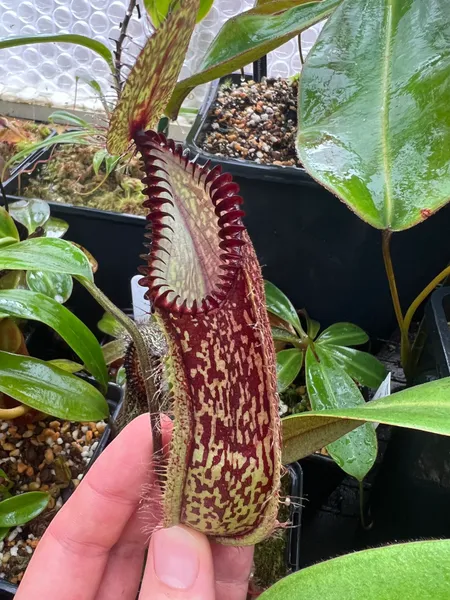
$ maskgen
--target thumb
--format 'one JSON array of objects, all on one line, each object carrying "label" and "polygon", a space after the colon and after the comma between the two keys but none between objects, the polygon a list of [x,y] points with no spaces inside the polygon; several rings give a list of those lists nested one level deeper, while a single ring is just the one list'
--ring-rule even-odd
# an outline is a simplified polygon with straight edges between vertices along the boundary
[{"label": "thumb", "polygon": [[160,529],[154,532],[150,544],[139,600],[214,600],[214,572],[210,544],[206,537],[202,534],[183,526],[176,526],[171,528]]}]

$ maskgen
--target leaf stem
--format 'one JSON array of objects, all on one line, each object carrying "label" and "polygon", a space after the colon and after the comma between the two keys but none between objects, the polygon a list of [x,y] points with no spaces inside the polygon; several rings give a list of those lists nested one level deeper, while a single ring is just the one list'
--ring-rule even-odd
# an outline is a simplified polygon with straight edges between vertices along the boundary
[{"label": "leaf stem", "polygon": [[382,236],[382,246],[383,258],[393,304],[398,324],[401,331],[403,330],[403,315],[400,303],[391,257],[390,248],[390,243],[392,232],[383,229]]},{"label": "leaf stem", "polygon": [[401,350],[401,358],[404,368],[408,366],[410,350],[410,345],[408,336],[409,328],[415,313],[418,308],[426,299],[431,293],[446,277],[450,275],[450,266],[448,266],[440,272],[420,293],[411,304],[406,313],[404,320],[402,329]]},{"label": "leaf stem", "polygon": [[29,407],[21,404],[19,406],[12,408],[8,409],[2,408],[0,410],[0,420],[12,420],[22,416],[27,413],[30,409]]},{"label": "leaf stem", "polygon": [[298,43],[298,48],[301,65],[303,66],[305,61],[304,62],[304,57],[302,49],[302,45],[301,34],[300,32],[297,37]]},{"label": "leaf stem", "polygon": [[129,318],[105,296],[101,290],[91,281],[84,277],[77,277],[77,279],[106,311],[113,315],[129,334],[135,346],[145,387],[148,402],[150,409],[150,416],[153,440],[153,454],[162,453],[162,443],[161,426],[158,406],[153,405],[153,399],[157,396],[152,374],[152,366],[148,350],[144,340],[135,322]]},{"label": "leaf stem", "polygon": [[115,68],[114,75],[116,82],[117,91],[119,96],[120,96],[122,88],[121,75],[121,66],[122,48],[126,35],[127,29],[136,5],[136,0],[130,0],[125,16],[121,24],[121,27],[119,37],[116,41],[115,60]]}]

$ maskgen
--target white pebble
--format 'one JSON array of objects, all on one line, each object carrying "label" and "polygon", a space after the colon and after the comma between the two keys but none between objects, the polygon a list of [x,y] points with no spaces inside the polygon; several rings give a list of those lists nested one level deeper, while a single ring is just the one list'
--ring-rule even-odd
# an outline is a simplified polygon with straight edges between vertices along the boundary
[{"label": "white pebble", "polygon": [[3,422],[0,427],[1,432],[2,431],[6,431],[7,430],[9,426],[8,422]]},{"label": "white pebble", "polygon": [[53,446],[54,445],[54,441],[52,437],[48,437],[46,440],[46,444],[49,446]]},{"label": "white pebble", "polygon": [[212,122],[211,128],[214,130],[220,129],[218,128],[220,127],[218,123],[214,122],[213,124]]},{"label": "white pebble", "polygon": [[81,481],[83,477],[83,475],[81,472],[77,477],[77,479]]},{"label": "white pebble", "polygon": [[269,119],[269,115],[265,113],[261,115],[261,120],[263,121],[267,121]]},{"label": "white pebble", "polygon": [[19,532],[18,529],[19,528],[15,528],[9,535],[7,539],[10,542],[14,540],[17,536]]},{"label": "white pebble", "polygon": [[79,435],[79,431],[80,430],[76,429],[72,432],[72,436],[75,441],[78,439]]},{"label": "white pebble", "polygon": [[0,543],[0,552],[2,552],[4,548],[4,543],[3,539]]},{"label": "white pebble", "polygon": [[85,458],[90,454],[86,451],[84,451],[81,453],[81,457]]},{"label": "white pebble", "polygon": [[63,504],[63,500],[61,496],[57,499],[55,506],[56,510],[59,510],[62,506]]},{"label": "white pebble", "polygon": [[28,539],[33,540],[35,539],[35,537],[31,532],[28,536]]},{"label": "white pebble", "polygon": [[74,464],[72,460],[70,459],[67,460],[67,465],[70,466],[74,466]]},{"label": "white pebble", "polygon": [[100,421],[96,423],[96,428],[98,429],[100,427],[105,425],[105,422],[104,421]]},{"label": "white pebble", "polygon": [[82,425],[81,430],[83,433],[87,433],[87,432],[89,429],[89,427],[87,426],[83,426]]},{"label": "white pebble", "polygon": [[57,440],[57,444],[59,445],[63,445],[63,440],[60,436]]},{"label": "white pebble", "polygon": [[26,438],[25,439],[32,437],[33,433],[33,431],[29,430],[25,431],[22,435],[22,438]]},{"label": "white pebble", "polygon": [[31,555],[33,553],[33,549],[30,546],[26,545],[25,548],[26,552]]},{"label": "white pebble", "polygon": [[68,449],[70,448],[70,443],[66,442],[65,444],[65,448]]},{"label": "white pebble", "polygon": [[91,448],[93,452],[97,447],[99,443],[100,442],[96,441],[92,443]]},{"label": "white pebble", "polygon": [[16,462],[16,458],[14,457],[9,457],[10,462],[14,463]]},{"label": "white pebble", "polygon": [[19,548],[16,545],[12,547],[10,549],[11,556],[17,557]]},{"label": "white pebble", "polygon": [[16,448],[20,448],[23,444],[24,443],[23,440],[20,441],[16,443]]}]

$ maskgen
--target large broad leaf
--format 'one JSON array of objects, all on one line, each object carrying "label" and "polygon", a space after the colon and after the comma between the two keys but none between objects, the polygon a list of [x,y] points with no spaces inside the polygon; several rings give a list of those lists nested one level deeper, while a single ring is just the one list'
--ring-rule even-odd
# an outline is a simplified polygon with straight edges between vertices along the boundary
[{"label": "large broad leaf", "polygon": [[376,228],[398,231],[410,227],[427,218],[450,199],[450,46],[450,25],[448,0],[364,0],[358,2],[346,0],[330,18],[315,46],[309,54],[302,76],[299,100],[299,125],[298,148],[301,161],[311,175],[343,200],[363,219]]},{"label": "large broad leaf", "polygon": [[[312,351],[309,347],[306,354],[306,380],[309,399],[313,410],[317,410],[361,406],[365,403],[361,393],[356,385],[340,366],[326,353],[316,346],[316,352],[321,362],[317,361]],[[371,424],[365,424],[354,431],[347,433],[334,442],[326,446],[328,453],[345,472],[353,476],[361,482],[375,462],[378,448],[376,434]]]},{"label": "large broad leaf", "polygon": [[50,207],[46,201],[38,199],[26,199],[11,203],[9,210],[12,217],[26,228],[29,234],[34,233],[38,227],[42,227],[46,223],[50,216]]},{"label": "large broad leaf", "polygon": [[53,217],[51,216],[45,224],[44,228],[46,237],[60,238],[64,236],[67,231],[69,227],[67,222],[61,219]]},{"label": "large broad leaf", "polygon": [[423,600],[427,599],[442,600],[450,598],[450,576],[448,566],[450,559],[450,540],[432,540],[393,545],[359,552],[336,558],[304,569],[278,582],[260,596],[260,600],[325,600]]},{"label": "large broad leaf", "polygon": [[81,250],[69,242],[61,239],[51,238],[33,238],[0,249],[0,269],[17,270],[34,270],[49,271],[81,276],[91,280],[93,279],[91,267],[87,258]]},{"label": "large broad leaf", "polygon": [[107,141],[108,151],[115,156],[125,152],[130,142],[139,130],[154,128],[162,115],[174,88],[181,70],[195,24],[195,20],[199,5],[199,0],[184,0],[179,2],[163,23],[150,38],[139,55],[133,68],[128,76],[119,101],[112,115]]},{"label": "large broad leaf", "polygon": [[18,231],[11,216],[9,214],[4,207],[0,207],[0,246],[4,245],[8,245],[15,242],[18,242],[20,238]]},{"label": "large broad leaf", "polygon": [[70,298],[73,288],[73,280],[71,276],[67,274],[61,273],[37,271],[27,271],[26,276],[26,281],[30,290],[44,294],[62,304],[66,302]]},{"label": "large broad leaf", "polygon": [[323,331],[316,343],[322,344],[331,344],[344,346],[351,345],[349,346],[365,344],[369,340],[369,336],[359,327],[351,323],[341,322],[332,325]]},{"label": "large broad leaf", "polygon": [[4,500],[0,504],[0,528],[8,528],[23,525],[36,517],[46,508],[50,497],[48,494],[41,492],[29,492]]},{"label": "large broad leaf", "polygon": [[288,386],[292,384],[300,372],[303,362],[303,351],[295,348],[280,351],[276,354],[277,364],[276,363],[277,371],[277,378],[278,392],[284,391]]},{"label": "large broad leaf", "polygon": [[4,352],[0,352],[0,391],[10,396],[25,405],[58,418],[75,421],[97,421],[108,417],[108,405],[102,394],[93,386],[79,378],[43,361],[37,359]]},{"label": "large broad leaf", "polygon": [[282,291],[269,281],[264,281],[267,310],[281,319],[292,325],[297,332],[301,331],[300,319],[294,307],[289,299]]},{"label": "large broad leaf", "polygon": [[[242,13],[226,21],[208,49],[198,73],[178,83],[167,107],[166,114],[172,118],[176,118],[183,101],[193,88],[201,84],[217,79],[249,64],[285,43],[315,23],[325,18],[340,4],[341,0],[324,0],[320,2],[312,2],[293,7],[283,12],[274,14],[264,14],[265,8],[258,7]],[[278,10],[272,6],[271,10]]]},{"label": "large broad leaf", "polygon": [[304,413],[288,417],[282,420],[283,432],[283,462],[287,464],[309,455],[356,428],[364,422],[380,423],[425,431],[450,436],[450,377],[403,390],[393,395],[368,402],[358,407]]},{"label": "large broad leaf", "polygon": [[108,47],[91,37],[75,34],[53,34],[51,35],[43,34],[28,36],[19,36],[7,37],[0,41],[0,49],[10,48],[23,45],[46,43],[52,42],[69,43],[83,46],[92,50],[101,56],[108,64],[113,71],[114,63],[112,54]]},{"label": "large broad leaf", "polygon": [[327,344],[321,347],[322,352],[326,353],[335,360],[341,368],[345,370],[348,375],[362,386],[366,386],[374,389],[378,387],[386,377],[386,368],[377,358],[370,354],[353,348],[349,348],[342,346],[336,346],[331,344]]},{"label": "large broad leaf", "polygon": [[73,314],[66,308],[56,301],[42,294],[25,290],[5,290],[0,292],[0,311],[8,314],[12,317],[35,320],[44,323],[55,330],[66,342],[82,360],[87,370],[106,388],[108,380],[107,369],[101,347],[92,332]]}]

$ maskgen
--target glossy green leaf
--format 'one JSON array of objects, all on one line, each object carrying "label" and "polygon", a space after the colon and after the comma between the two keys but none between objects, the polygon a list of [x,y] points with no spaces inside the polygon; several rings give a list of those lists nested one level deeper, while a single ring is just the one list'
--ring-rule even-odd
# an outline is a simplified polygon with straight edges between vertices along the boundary
[{"label": "glossy green leaf", "polygon": [[114,63],[112,54],[108,47],[91,37],[75,34],[69,34],[63,33],[61,34],[41,34],[26,36],[14,36],[5,38],[0,41],[0,49],[10,48],[24,45],[54,42],[75,44],[83,46],[95,52],[103,58],[114,72]]},{"label": "glossy green leaf", "polygon": [[[12,218],[9,214],[4,207],[0,207],[0,245],[8,245],[15,242],[19,241],[20,237],[17,229]],[[13,240],[11,241],[5,242],[5,240]]]},{"label": "glossy green leaf", "polygon": [[319,337],[316,343],[321,345],[326,344],[331,344],[343,346],[361,345],[369,341],[369,336],[359,327],[353,324],[345,322],[340,323],[336,323],[325,329]]},{"label": "glossy green leaf", "polygon": [[300,319],[294,307],[289,299],[282,291],[269,281],[265,281],[264,284],[265,288],[266,304],[267,310],[288,323],[293,326],[297,332],[301,330]]},{"label": "glossy green leaf", "polygon": [[8,534],[10,530],[10,528],[6,527],[2,528],[0,528],[0,541],[4,540],[5,538]]},{"label": "glossy green leaf", "polygon": [[68,309],[49,297],[42,294],[26,290],[5,290],[0,292],[0,310],[12,317],[35,320],[41,322],[54,329],[66,342],[80,358],[89,372],[102,384],[106,387],[108,381],[107,370],[100,345],[91,331],[72,313]]},{"label": "glossy green leaf", "polygon": [[[360,406],[365,403],[361,393],[357,386],[339,365],[325,352],[316,346],[315,350],[320,361],[319,363],[309,347],[306,354],[306,381],[309,400],[314,411],[329,409]],[[353,431],[344,435],[339,439],[326,446],[328,452],[339,466],[347,473],[362,481],[374,464],[378,450],[376,434],[372,424],[365,424]]]},{"label": "glossy green leaf", "polygon": [[326,24],[317,42],[308,56],[302,75],[299,100],[299,125],[298,148],[301,161],[311,175],[345,202],[363,219],[374,227],[396,231],[408,228],[424,220],[450,200],[450,54],[449,49],[450,25],[448,0],[365,0],[343,2]]},{"label": "glossy green leaf", "polygon": [[85,368],[83,365],[67,359],[54,359],[46,362],[58,368],[73,374],[81,371]]},{"label": "glossy green leaf", "polygon": [[260,596],[260,600],[419,600],[445,600],[450,597],[450,579],[447,565],[450,561],[450,540],[431,540],[398,544],[357,552],[329,560],[301,570],[278,582]]},{"label": "glossy green leaf", "polygon": [[353,348],[349,348],[342,346],[337,346],[330,344],[321,346],[322,352],[328,353],[346,372],[349,376],[361,385],[375,389],[379,387],[385,378],[387,373],[385,367],[377,358],[370,354]]},{"label": "glossy green leaf", "polygon": [[42,227],[50,217],[50,208],[47,202],[39,199],[28,199],[11,203],[9,211],[14,220],[22,224],[27,229],[29,234],[34,233],[38,227]]},{"label": "glossy green leaf", "polygon": [[119,162],[121,157],[107,154],[105,158],[105,166],[106,174],[109,174],[108,175],[112,173]]},{"label": "glossy green leaf", "polygon": [[107,365],[109,365],[123,358],[125,354],[125,345],[124,341],[120,339],[109,342],[102,346],[102,350],[105,361]]},{"label": "glossy green leaf", "polygon": [[107,140],[107,148],[111,155],[121,155],[125,153],[137,132],[143,129],[152,129],[156,127],[173,91],[183,64],[194,27],[200,0],[183,0],[183,2],[177,2],[162,24],[146,42],[127,78],[119,100],[111,116]]},{"label": "glossy green leaf", "polygon": [[69,227],[68,223],[60,218],[50,217],[44,226],[45,234],[46,237],[56,238],[60,238],[64,236],[67,231]]},{"label": "glossy green leaf", "polygon": [[114,316],[108,313],[104,313],[101,319],[97,324],[98,329],[104,333],[112,337],[117,338],[124,336],[125,331],[123,327],[117,320]]},{"label": "glossy green leaf", "polygon": [[37,271],[27,271],[26,276],[27,285],[32,291],[41,293],[53,299],[62,304],[66,302],[71,296],[73,288],[73,280],[71,276],[67,274],[61,273]]},{"label": "glossy green leaf", "polygon": [[283,12],[274,14],[259,14],[265,10],[257,7],[233,17],[226,21],[208,49],[201,65],[199,72],[179,82],[176,86],[166,110],[168,116],[175,120],[183,101],[190,92],[197,86],[221,77],[249,64],[282,45],[315,23],[325,18],[340,4],[341,0],[324,0],[320,2],[312,2],[293,7]]},{"label": "glossy green leaf", "polygon": [[37,410],[61,419],[76,421],[96,421],[106,418],[109,413],[107,402],[101,393],[93,386],[83,380],[52,365],[38,359],[4,352],[0,352],[0,391],[8,395],[22,403]]},{"label": "glossy green leaf", "polygon": [[300,371],[303,363],[303,351],[295,348],[294,349],[280,350],[276,355],[277,382],[278,392],[281,393],[294,382]]},{"label": "glossy green leaf", "polygon": [[0,249],[0,269],[17,270],[38,270],[65,273],[72,275],[77,275],[93,281],[92,270],[88,260],[84,253],[78,248],[69,242],[64,240],[53,238],[33,238]]},{"label": "glossy green leaf", "polygon": [[283,462],[287,464],[309,455],[336,440],[344,434],[360,426],[362,422],[380,423],[425,431],[450,436],[450,378],[446,378],[405,389],[390,396],[368,402],[353,408],[345,408],[304,413],[282,419],[283,435]]},{"label": "glossy green leaf", "polygon": [[306,310],[303,309],[298,311],[301,316],[303,316],[306,321],[307,325],[307,329],[306,329],[308,337],[312,340],[315,340],[320,330],[320,323],[310,318],[310,317]]},{"label": "glossy green leaf", "polygon": [[[172,3],[171,0],[144,0],[144,5],[148,13],[155,28],[159,27],[166,18]],[[197,15],[196,22],[199,23],[209,12],[213,4],[214,0],[200,0],[200,4]]]},{"label": "glossy green leaf", "polygon": [[49,494],[41,492],[29,492],[1,501],[0,504],[0,527],[7,528],[23,525],[38,516],[47,506],[50,497]]}]

